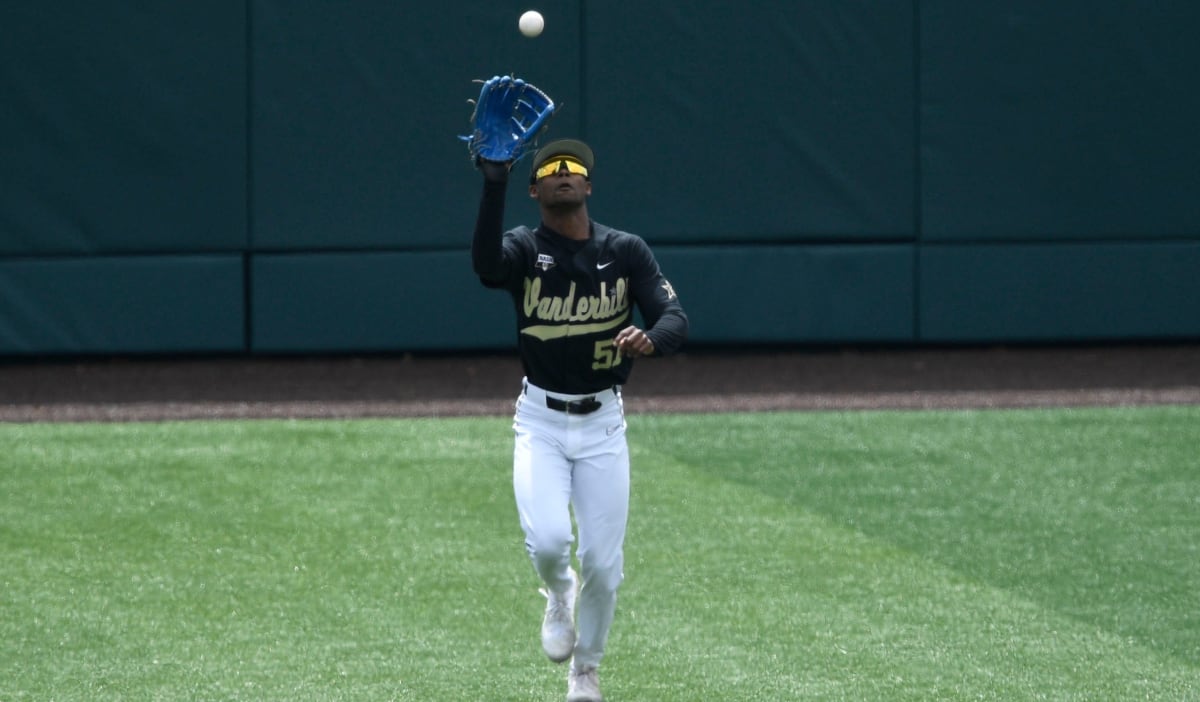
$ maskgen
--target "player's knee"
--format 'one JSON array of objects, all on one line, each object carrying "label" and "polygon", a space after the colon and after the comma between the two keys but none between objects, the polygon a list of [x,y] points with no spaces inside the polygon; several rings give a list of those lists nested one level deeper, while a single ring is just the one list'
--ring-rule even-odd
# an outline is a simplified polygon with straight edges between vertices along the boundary
[{"label": "player's knee", "polygon": [[569,554],[572,537],[570,531],[557,531],[551,530],[530,536],[526,541],[526,550],[537,565],[553,565]]},{"label": "player's knee", "polygon": [[581,563],[581,576],[590,588],[594,588],[607,593],[615,593],[623,580],[623,560],[619,557],[605,562],[592,562],[588,560]]}]

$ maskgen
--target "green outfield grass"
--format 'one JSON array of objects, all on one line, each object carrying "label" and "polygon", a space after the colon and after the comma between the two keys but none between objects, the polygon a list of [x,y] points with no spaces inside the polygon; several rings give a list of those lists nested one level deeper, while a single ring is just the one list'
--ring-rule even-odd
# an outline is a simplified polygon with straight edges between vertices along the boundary
[{"label": "green outfield grass", "polygon": [[[1200,696],[1200,407],[1012,411],[797,413],[631,416],[634,492],[625,581],[602,680],[609,702],[844,700],[1189,700]],[[565,670],[544,660],[536,637],[543,601],[523,551],[510,488],[511,423],[509,419],[194,422],[154,424],[0,425],[0,700],[253,700],[562,700]]]}]

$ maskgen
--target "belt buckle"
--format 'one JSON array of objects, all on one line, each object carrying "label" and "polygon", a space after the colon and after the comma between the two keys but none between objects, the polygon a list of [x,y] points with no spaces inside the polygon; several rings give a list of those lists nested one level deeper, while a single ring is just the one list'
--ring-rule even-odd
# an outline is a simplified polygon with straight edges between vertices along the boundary
[{"label": "belt buckle", "polygon": [[578,400],[568,401],[566,404],[566,412],[569,414],[577,414],[584,415],[592,413],[601,408],[602,404],[593,396]]}]

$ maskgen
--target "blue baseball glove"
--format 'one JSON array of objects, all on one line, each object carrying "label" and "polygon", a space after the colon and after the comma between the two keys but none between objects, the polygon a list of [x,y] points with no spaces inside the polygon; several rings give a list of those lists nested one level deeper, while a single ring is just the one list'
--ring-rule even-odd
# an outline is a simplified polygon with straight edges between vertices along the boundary
[{"label": "blue baseball glove", "polygon": [[467,143],[472,161],[478,165],[481,160],[500,162],[514,162],[526,155],[536,146],[537,138],[556,109],[556,105],[550,97],[530,83],[508,76],[497,76],[482,82],[482,88],[471,117],[473,128],[472,133],[458,137]]}]

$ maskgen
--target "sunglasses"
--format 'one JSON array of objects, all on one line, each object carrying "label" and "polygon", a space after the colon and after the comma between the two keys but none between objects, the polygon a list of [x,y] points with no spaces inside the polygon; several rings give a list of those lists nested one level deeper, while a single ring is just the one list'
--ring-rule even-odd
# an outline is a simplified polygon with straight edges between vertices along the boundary
[{"label": "sunglasses", "polygon": [[535,171],[535,178],[539,179],[556,174],[565,166],[570,173],[582,175],[586,178],[589,173],[587,167],[578,161],[570,158],[556,158],[547,162]]}]

